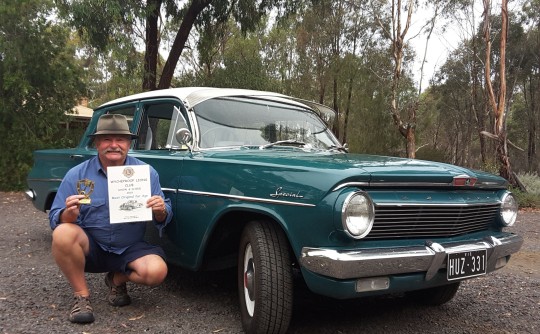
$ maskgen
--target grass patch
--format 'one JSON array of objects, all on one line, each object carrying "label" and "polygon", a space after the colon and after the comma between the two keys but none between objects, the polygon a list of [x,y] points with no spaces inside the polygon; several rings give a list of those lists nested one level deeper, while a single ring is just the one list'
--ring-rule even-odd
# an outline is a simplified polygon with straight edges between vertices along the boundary
[{"label": "grass patch", "polygon": [[528,192],[523,192],[518,189],[512,189],[513,194],[515,195],[518,201],[520,208],[540,209],[540,178],[537,173],[518,173],[518,177],[521,182],[526,188]]},{"label": "grass patch", "polygon": [[515,196],[519,204],[519,208],[540,209],[540,196],[529,192],[526,193],[521,191],[518,189],[513,189],[512,192]]}]

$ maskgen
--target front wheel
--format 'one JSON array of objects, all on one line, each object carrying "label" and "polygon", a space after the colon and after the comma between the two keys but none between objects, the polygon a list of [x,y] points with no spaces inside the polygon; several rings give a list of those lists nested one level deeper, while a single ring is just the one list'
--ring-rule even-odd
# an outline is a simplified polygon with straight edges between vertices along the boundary
[{"label": "front wheel", "polygon": [[242,323],[245,333],[286,333],[292,313],[293,293],[293,285],[292,264],[287,240],[283,232],[278,226],[266,221],[255,221],[249,223],[245,228],[241,237],[238,264],[238,284]]}]

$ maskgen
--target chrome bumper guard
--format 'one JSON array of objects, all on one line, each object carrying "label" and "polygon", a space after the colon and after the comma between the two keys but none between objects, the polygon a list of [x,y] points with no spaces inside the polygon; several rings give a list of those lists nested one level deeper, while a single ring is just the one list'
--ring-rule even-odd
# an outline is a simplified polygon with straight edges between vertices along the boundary
[{"label": "chrome bumper guard", "polygon": [[25,191],[25,194],[26,198],[32,201],[36,198],[34,191],[30,189],[29,189]]},{"label": "chrome bumper guard", "polygon": [[423,246],[388,248],[375,248],[343,251],[331,249],[303,247],[300,262],[304,268],[318,274],[338,279],[354,279],[358,278],[424,272],[426,272],[425,281],[432,279],[439,270],[446,267],[447,254],[451,253],[483,250],[487,250],[487,273],[496,270],[496,264],[498,259],[512,254],[518,251],[523,243],[523,238],[517,235],[510,235],[500,238],[490,237],[478,242],[447,243],[444,247],[440,244],[429,241]]}]

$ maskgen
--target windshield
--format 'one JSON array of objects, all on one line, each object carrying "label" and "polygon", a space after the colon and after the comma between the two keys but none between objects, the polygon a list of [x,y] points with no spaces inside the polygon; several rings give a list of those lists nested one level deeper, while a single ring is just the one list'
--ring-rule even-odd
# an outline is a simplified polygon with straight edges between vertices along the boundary
[{"label": "windshield", "polygon": [[261,146],[282,141],[302,143],[305,148],[328,149],[340,145],[328,129],[326,125],[313,111],[296,104],[244,97],[227,97],[212,99],[201,103],[194,108],[199,127],[200,138],[199,147],[204,148],[239,146]]}]

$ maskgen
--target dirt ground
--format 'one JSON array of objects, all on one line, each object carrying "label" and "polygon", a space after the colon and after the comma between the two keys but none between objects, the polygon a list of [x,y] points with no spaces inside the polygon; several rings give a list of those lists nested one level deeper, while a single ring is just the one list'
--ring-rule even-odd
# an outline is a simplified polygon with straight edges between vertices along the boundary
[{"label": "dirt ground", "polygon": [[[0,193],[0,333],[241,333],[238,302],[233,272],[205,273],[193,273],[171,266],[167,280],[159,287],[151,288],[127,285],[134,303],[124,308],[114,308],[107,304],[103,275],[88,274],[96,322],[86,325],[71,324],[67,319],[71,304],[71,293],[67,283],[56,266],[50,254],[51,233],[46,214],[35,209],[22,193]],[[295,293],[295,303],[289,333],[540,333],[540,213],[521,211],[517,224],[509,230],[524,236],[525,242],[520,252],[514,256],[506,267],[494,273],[463,282],[457,296],[450,302],[440,307],[420,306],[409,298],[401,296],[390,296],[341,301],[315,295],[300,287]]]}]

